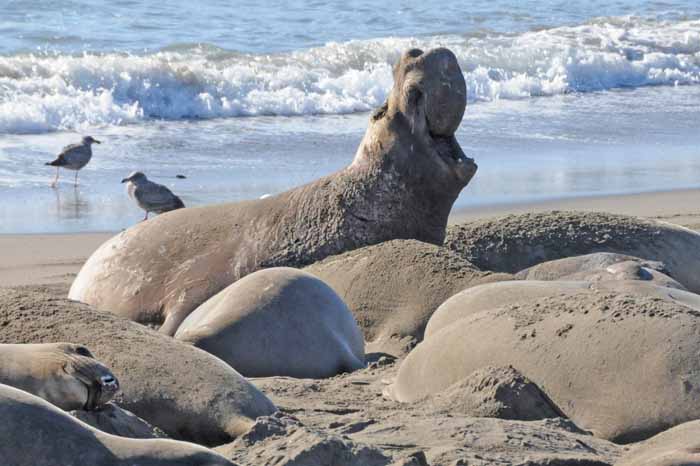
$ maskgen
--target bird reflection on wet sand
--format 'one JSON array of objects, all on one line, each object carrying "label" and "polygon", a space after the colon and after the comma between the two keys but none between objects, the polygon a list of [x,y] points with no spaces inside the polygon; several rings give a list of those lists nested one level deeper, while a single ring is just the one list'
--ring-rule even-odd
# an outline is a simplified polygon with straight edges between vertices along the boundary
[{"label": "bird reflection on wet sand", "polygon": [[58,218],[61,219],[72,220],[84,218],[91,212],[90,204],[87,198],[83,196],[78,186],[63,191],[59,189],[54,190],[56,199],[56,213]]}]

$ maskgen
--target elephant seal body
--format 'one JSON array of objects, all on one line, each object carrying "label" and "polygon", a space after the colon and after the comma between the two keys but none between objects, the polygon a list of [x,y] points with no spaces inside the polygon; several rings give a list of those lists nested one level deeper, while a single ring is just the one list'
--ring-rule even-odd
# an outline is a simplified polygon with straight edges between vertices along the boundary
[{"label": "elephant seal body", "polygon": [[616,280],[634,280],[647,281],[661,286],[685,290],[681,284],[667,275],[663,263],[656,261],[650,261],[626,255],[610,253],[593,253],[588,255],[564,258],[546,262],[530,267],[515,274],[515,279],[532,280],[585,281],[592,282]]},{"label": "elephant seal body", "polygon": [[162,439],[140,440],[123,438],[101,432],[77,420],[44,400],[25,392],[6,385],[0,385],[0,452],[3,464],[15,466],[81,466],[88,465],[111,466],[230,466],[234,464],[214,452],[193,444]]},{"label": "elephant seal body", "polygon": [[689,291],[700,293],[700,234],[680,226],[644,218],[598,212],[582,212],[552,211],[548,212],[512,215],[451,226],[446,233],[445,246],[469,260],[481,269],[502,272],[514,273],[547,261],[599,252],[617,253],[647,260],[663,262],[666,274],[683,285]]},{"label": "elephant seal body", "polygon": [[90,347],[98,359],[109,366],[120,378],[121,392],[115,400],[120,406],[164,431],[169,437],[210,446],[226,443],[247,431],[257,417],[271,414],[277,410],[270,400],[244,378],[219,359],[203,351],[175,340],[145,327],[107,313],[94,311],[84,305],[56,298],[49,294],[23,289],[0,288],[0,321],[7,324],[0,327],[0,342],[42,343],[58,340],[70,341]]},{"label": "elephant seal body", "polygon": [[[409,402],[442,391],[482,367],[511,365],[540,387],[567,416],[579,426],[602,438],[622,443],[641,440],[680,423],[700,417],[700,361],[696,356],[700,351],[700,296],[684,291],[656,286],[642,282],[603,282],[576,289],[570,286],[578,282],[510,282],[482,286],[491,288],[491,306],[479,309],[469,297],[470,292],[479,291],[477,287],[464,292],[461,312],[456,308],[461,295],[453,297],[451,319],[443,319],[407,357],[401,365],[395,382],[387,391],[395,400]],[[500,297],[508,293],[507,287],[519,284],[543,284],[550,288],[549,296],[540,290],[529,299],[521,287],[518,292],[524,299],[500,304]],[[442,309],[438,309],[433,318],[437,318]]]},{"label": "elephant seal body", "polygon": [[139,322],[161,324],[163,333],[172,335],[191,311],[233,282],[258,269],[280,266],[303,266],[331,255],[396,238],[412,238],[437,244],[442,243],[449,212],[460,191],[473,177],[477,166],[464,155],[453,134],[461,121],[466,103],[466,85],[455,56],[448,49],[437,49],[426,52],[414,49],[405,53],[394,69],[394,86],[385,105],[374,113],[351,166],[312,183],[272,197],[251,201],[178,210],[132,227],[106,242],[88,259],[71,287],[70,298]]},{"label": "elephant seal body", "polygon": [[443,247],[414,240],[393,240],[347,252],[310,265],[304,269],[323,280],[333,288],[345,302],[354,314],[368,343],[368,350],[402,356],[422,340],[426,324],[437,307],[450,297],[460,291],[479,284],[512,279],[509,274],[495,274],[481,271],[460,256]]},{"label": "elephant seal body", "polygon": [[100,408],[113,398],[119,389],[119,383],[110,370],[94,358],[85,346],[67,343],[47,343],[45,344],[0,344],[0,384],[9,385],[36,395],[65,410],[94,410]]},{"label": "elephant seal body", "polygon": [[617,462],[614,466],[700,466],[700,421],[696,420],[684,423],[663,432],[635,446]]},{"label": "elephant seal body", "polygon": [[290,268],[272,268],[255,272],[231,285],[207,301],[187,317],[175,334],[175,338],[198,347],[220,358],[245,376],[252,377],[285,376],[301,378],[325,378],[364,367],[364,340],[351,312],[334,291],[321,280],[308,273]]}]

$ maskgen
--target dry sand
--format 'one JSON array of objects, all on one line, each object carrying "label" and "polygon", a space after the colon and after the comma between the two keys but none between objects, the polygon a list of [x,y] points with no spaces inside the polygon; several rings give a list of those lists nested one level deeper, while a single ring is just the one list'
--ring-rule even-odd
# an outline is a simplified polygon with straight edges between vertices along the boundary
[{"label": "dry sand", "polygon": [[[526,422],[471,417],[455,413],[443,413],[430,404],[400,404],[381,397],[381,392],[396,373],[398,363],[382,357],[382,362],[370,364],[367,369],[322,380],[277,377],[252,379],[254,383],[279,406],[284,414],[298,419],[305,427],[287,427],[274,419],[260,422],[280,424],[277,428],[295,432],[299,442],[300,455],[330,450],[328,436],[346,435],[350,442],[368,445],[372,455],[385,455],[396,460],[417,451],[425,452],[429,465],[546,464],[611,465],[626,449],[577,432],[575,427],[562,420],[546,420]],[[55,296],[64,297],[81,264],[111,233],[93,234],[41,235],[0,235],[0,286],[28,286]],[[457,211],[451,218],[452,223],[483,217],[530,211],[559,210],[597,210],[656,218],[700,230],[700,190],[682,191],[548,201],[531,204],[504,205]],[[241,439],[241,446],[231,445],[226,452],[240,464],[265,464],[286,447],[277,444],[279,436],[257,439]],[[416,459],[396,464],[415,465],[426,464]],[[372,353],[368,359],[376,361],[381,355]],[[279,464],[306,464],[287,462]]]}]

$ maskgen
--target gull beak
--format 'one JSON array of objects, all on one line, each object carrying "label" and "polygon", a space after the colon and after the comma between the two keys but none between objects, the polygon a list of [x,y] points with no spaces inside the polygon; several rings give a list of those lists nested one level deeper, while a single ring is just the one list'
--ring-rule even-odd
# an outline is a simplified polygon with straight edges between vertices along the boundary
[{"label": "gull beak", "polygon": [[101,144],[101,141],[100,141],[93,139],[93,142],[99,144]]},{"label": "gull beak", "polygon": [[129,178],[125,178],[121,180],[121,183],[124,183],[129,181]]}]

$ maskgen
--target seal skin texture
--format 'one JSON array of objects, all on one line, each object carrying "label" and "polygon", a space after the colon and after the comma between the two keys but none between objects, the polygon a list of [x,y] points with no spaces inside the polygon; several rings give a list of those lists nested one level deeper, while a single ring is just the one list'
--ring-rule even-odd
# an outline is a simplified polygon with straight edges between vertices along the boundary
[{"label": "seal skin texture", "polygon": [[456,58],[448,49],[440,48],[425,52],[415,49],[405,52],[394,68],[394,85],[386,103],[372,114],[368,128],[351,164],[343,170],[311,183],[265,199],[176,210],[137,225],[108,240],[88,259],[71,287],[70,298],[139,322],[161,325],[161,332],[172,335],[191,311],[227,286],[250,273],[263,268],[282,266],[302,267],[334,254],[393,239],[415,239],[435,244],[442,244],[449,213],[454,201],[476,172],[476,164],[464,155],[453,134],[461,121],[466,105],[466,85]]},{"label": "seal skin texture", "polygon": [[612,281],[600,283],[512,281],[474,287],[456,295],[437,310],[428,324],[425,339],[402,361],[395,383],[385,390],[396,401],[415,402],[425,396],[441,392],[482,367],[511,365],[542,389],[568,418],[595,436],[618,443],[628,443],[643,440],[675,425],[700,417],[700,362],[697,357],[700,347],[700,296],[686,291],[662,287],[641,281]]},{"label": "seal skin texture", "polygon": [[40,398],[18,389],[0,384],[0,454],[4,466],[89,466],[233,466],[234,464],[216,453],[198,445],[166,439],[131,439],[104,433],[76,419]]},{"label": "seal skin texture", "polygon": [[36,395],[65,410],[96,410],[103,406],[115,396],[119,389],[119,382],[112,372],[95,358],[85,346],[68,343],[45,343],[43,344],[0,344],[0,383],[12,386]]},{"label": "seal skin texture", "polygon": [[325,378],[364,367],[364,342],[362,333],[349,309],[336,293],[323,281],[308,273],[296,269],[283,267],[260,270],[229,286],[199,307],[181,324],[174,338],[194,345],[218,357],[245,376],[252,377],[287,376],[301,378]]}]

